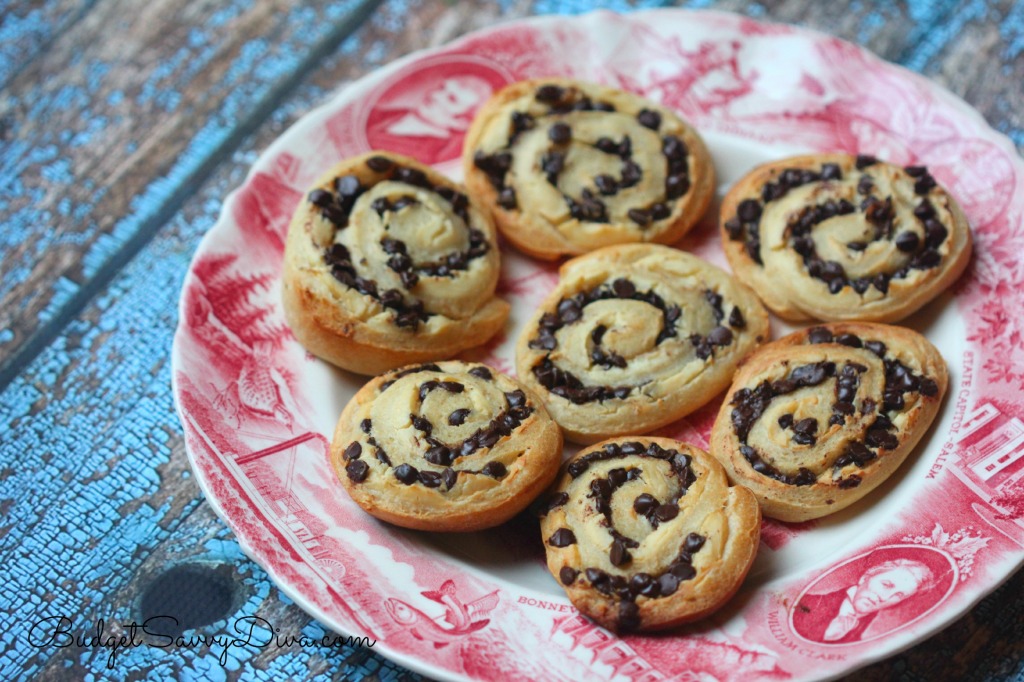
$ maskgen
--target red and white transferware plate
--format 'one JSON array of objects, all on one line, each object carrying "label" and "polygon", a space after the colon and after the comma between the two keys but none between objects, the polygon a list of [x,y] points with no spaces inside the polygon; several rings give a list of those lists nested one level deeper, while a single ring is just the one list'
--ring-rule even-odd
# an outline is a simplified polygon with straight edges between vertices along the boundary
[{"label": "red and white transferware plate", "polygon": [[[377,639],[375,650],[431,677],[449,679],[675,679],[685,672],[700,680],[828,678],[895,653],[945,626],[1005,580],[1024,559],[1024,330],[1018,311],[1024,309],[1024,164],[1009,141],[989,128],[975,111],[937,86],[837,39],[787,26],[764,24],[728,14],[663,10],[621,16],[603,12],[576,18],[544,18],[503,25],[400,60],[352,85],[297,123],[262,155],[198,250],[185,284],[173,354],[175,394],[193,467],[208,499],[250,554],[297,603],[333,630]],[[826,519],[799,524],[765,523],[758,559],[741,593],[712,619],[668,635],[616,637],[579,616],[545,568],[537,523],[525,516],[495,530],[466,536],[417,533],[384,525],[365,514],[344,494],[328,461],[328,437],[344,405],[364,381],[305,354],[286,328],[279,301],[282,253],[289,217],[306,188],[335,161],[376,147],[410,154],[458,178],[461,139],[475,109],[493,90],[508,81],[557,74],[600,82],[643,94],[678,111],[704,133],[725,189],[756,164],[798,152],[835,150],[876,155],[897,164],[924,164],[963,204],[974,230],[977,255],[958,286],[906,322],[935,343],[951,366],[951,390],[929,435],[893,478],[853,507]],[[506,250],[500,292],[514,307],[506,333],[469,357],[511,372],[517,331],[556,280],[556,269]],[[822,634],[829,624],[809,615],[809,604],[834,609],[855,586],[878,607],[839,639]],[[705,447],[717,403],[659,432]],[[711,218],[680,246],[725,266]]]}]

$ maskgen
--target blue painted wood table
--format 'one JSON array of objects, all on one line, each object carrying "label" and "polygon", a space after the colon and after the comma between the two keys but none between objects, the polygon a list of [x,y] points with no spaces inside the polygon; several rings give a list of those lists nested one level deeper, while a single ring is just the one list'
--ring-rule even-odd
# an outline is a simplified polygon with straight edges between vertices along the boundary
[{"label": "blue painted wood table", "polygon": [[[148,614],[174,612],[186,626],[251,615],[261,617],[284,633],[320,640],[330,633],[293,604],[242,551],[229,529],[214,515],[192,478],[171,396],[169,358],[181,284],[199,240],[214,222],[226,194],[240,183],[250,163],[289,125],[344,84],[414,49],[439,44],[470,30],[532,14],[584,12],[591,4],[574,0],[531,0],[503,2],[422,0],[248,1],[7,0],[0,5],[0,377],[0,678],[19,678],[400,679],[418,678],[366,648],[313,644],[270,647],[148,646],[113,649],[40,633],[62,630],[81,636],[125,634],[125,624]],[[1024,5],[1010,0],[923,0],[915,2],[690,0],[680,6],[717,8],[812,27],[863,45],[884,58],[923,73],[964,98],[1021,149],[1024,144]],[[1024,575],[1015,576],[947,629],[907,651],[855,673],[855,679],[1024,679]],[[675,3],[639,1],[611,3],[618,10]],[[190,599],[170,599],[184,589]]]}]

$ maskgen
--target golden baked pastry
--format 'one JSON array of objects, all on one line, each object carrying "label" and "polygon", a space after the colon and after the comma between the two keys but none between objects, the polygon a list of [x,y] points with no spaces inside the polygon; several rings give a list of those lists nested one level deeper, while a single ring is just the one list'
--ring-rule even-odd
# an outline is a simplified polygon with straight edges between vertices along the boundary
[{"label": "golden baked pastry", "polygon": [[518,378],[541,398],[569,439],[586,444],[618,435],[650,432],[703,406],[728,386],[739,361],[770,336],[768,315],[753,293],[716,267],[688,253],[661,245],[627,245],[604,248],[566,262],[560,270],[560,281],[522,330],[515,351]]},{"label": "golden baked pastry", "polygon": [[692,446],[671,439],[630,437],[603,442],[583,450],[570,460],[544,505],[541,526],[549,570],[562,584],[574,606],[601,625],[615,631],[664,629],[705,616],[722,606],[738,590],[755,557],[759,540],[761,514],[754,496],[742,486],[730,486],[722,467],[708,454]]},{"label": "golden baked pastry", "polygon": [[465,349],[482,344],[503,327],[509,311],[508,304],[494,296],[500,265],[493,226],[488,216],[455,183],[414,160],[391,153],[375,152],[343,161],[322,177],[296,209],[287,236],[283,280],[283,301],[286,318],[297,340],[310,352],[338,366],[363,374],[375,374],[409,363],[449,357]]},{"label": "golden baked pastry", "polygon": [[467,188],[490,208],[500,231],[515,247],[536,258],[555,259],[564,255],[578,255],[608,245],[638,242],[672,243],[697,223],[708,207],[715,189],[715,173],[711,158],[699,134],[670,110],[640,96],[604,86],[561,78],[546,78],[511,84],[493,95],[478,113],[465,138],[463,160]]},{"label": "golden baked pastry", "polygon": [[802,521],[828,515],[849,506],[873,490],[898,468],[927,430],[936,415],[947,386],[947,368],[941,355],[922,335],[905,328],[869,323],[835,323],[802,330],[761,348],[742,365],[727,395],[712,430],[711,452],[725,467],[732,481],[750,488],[759,500],[764,515],[784,521]]},{"label": "golden baked pastry", "polygon": [[331,458],[340,481],[355,502],[373,516],[406,528],[439,531],[471,531],[498,525],[525,508],[555,478],[561,460],[562,436],[542,405],[515,380],[482,364],[447,361],[406,367],[375,378],[362,387],[345,408],[337,424],[331,447]]},{"label": "golden baked pastry", "polygon": [[725,252],[737,277],[754,289],[774,312],[789,320],[852,320],[895,322],[911,314],[945,290],[962,274],[970,258],[972,240],[966,217],[957,203],[922,166],[900,167],[870,157],[841,154],[813,154],[776,161],[754,169],[731,189],[722,203],[721,232]]}]

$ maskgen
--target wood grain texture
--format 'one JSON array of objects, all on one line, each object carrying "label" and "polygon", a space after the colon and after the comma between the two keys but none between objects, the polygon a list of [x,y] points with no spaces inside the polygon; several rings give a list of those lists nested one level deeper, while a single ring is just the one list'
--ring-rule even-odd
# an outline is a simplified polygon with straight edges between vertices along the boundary
[{"label": "wood grain texture", "polygon": [[[3,223],[31,231],[46,210],[59,212],[59,189],[79,184],[81,171],[96,184],[76,200],[85,228],[74,238],[50,237],[50,248],[70,250],[55,273],[39,272],[36,287],[79,291],[135,232],[115,228],[144,208],[159,221],[151,236],[73,315],[52,294],[50,315],[67,315],[67,323],[31,364],[21,369],[0,397],[0,510],[0,564],[5,580],[0,583],[0,628],[0,678],[37,675],[52,680],[109,675],[107,651],[32,646],[24,634],[40,614],[69,614],[81,625],[101,617],[122,624],[134,618],[138,598],[150,580],[170,564],[193,561],[228,567],[239,583],[241,599],[230,618],[259,614],[284,632],[320,636],[325,630],[274,588],[261,568],[243,556],[232,535],[202,499],[189,469],[170,393],[169,351],[181,282],[199,240],[215,219],[225,194],[240,183],[253,159],[291,123],[338,87],[409,51],[439,43],[496,20],[549,11],[585,12],[589,2],[444,3],[437,0],[390,2],[253,123],[254,134],[220,142],[218,157],[207,157],[208,176],[173,172],[177,156],[202,155],[204,134],[233,134],[232,121],[251,99],[226,93],[231,68],[206,82],[221,100],[202,110],[218,122],[211,130],[199,116],[172,129],[154,128],[164,141],[147,149],[156,159],[135,158],[121,173],[97,151],[148,134],[143,119],[120,122],[117,136],[101,130],[83,142],[82,166],[37,173],[0,198]],[[774,3],[683,3],[737,9],[761,18],[805,24],[860,42],[888,59],[917,64],[968,96],[990,97],[989,120],[1011,134],[1021,126],[998,109],[1012,104],[1018,117],[1022,95],[1001,69],[1020,75],[1021,12],[1010,3],[932,2],[943,21],[960,12],[967,18],[940,46],[928,42],[941,21],[902,6],[787,1]],[[849,676],[849,680],[1015,679],[1024,674],[1024,576],[1018,575],[944,632],[898,656]],[[216,677],[224,679],[418,679],[368,650],[299,647],[234,647],[222,666],[217,646],[194,649],[139,647],[117,657],[116,674],[149,679]],[[27,147],[0,147],[3,169],[71,145],[37,120]],[[31,270],[17,269],[4,243],[2,287],[16,284]],[[87,72],[78,67],[46,86],[55,102],[65,80],[73,84]],[[181,28],[210,16],[187,8],[170,12]],[[20,204],[21,223],[11,222],[5,210],[39,191],[40,205]],[[58,117],[63,127],[89,128],[62,109],[41,110]],[[129,63],[119,63],[105,78],[131,78]],[[172,52],[189,31],[181,29],[159,49]],[[15,82],[56,69],[36,70],[35,61]],[[0,310],[32,293],[23,290],[20,299],[4,292]],[[116,202],[103,183],[116,179],[121,183]],[[155,108],[142,117],[151,122],[166,119]],[[257,77],[253,64],[236,78]],[[98,212],[105,205],[118,213],[104,217]],[[998,55],[1017,49],[1009,61]],[[0,321],[0,342],[8,326]]]},{"label": "wood grain texture", "polygon": [[374,0],[349,0],[298,7],[281,0],[221,3],[148,3],[143,11],[130,0],[105,0],[59,36],[4,89],[0,104],[0,120],[6,121],[7,138],[0,147],[2,175],[16,179],[0,205],[0,221],[8,227],[0,237],[4,277],[0,282],[0,371],[8,379],[13,362],[25,361],[17,352],[36,352],[73,311],[80,309],[106,279],[151,236],[218,161],[264,119],[301,76],[357,24]]}]

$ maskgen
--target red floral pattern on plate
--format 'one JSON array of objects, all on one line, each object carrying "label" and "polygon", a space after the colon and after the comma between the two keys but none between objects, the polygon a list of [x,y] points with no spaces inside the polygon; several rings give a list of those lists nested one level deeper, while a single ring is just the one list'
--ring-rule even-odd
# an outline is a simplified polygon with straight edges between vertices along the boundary
[{"label": "red floral pattern on plate", "polygon": [[[574,19],[549,18],[513,23],[471,35],[439,50],[415,54],[360,80],[296,124],[265,152],[201,245],[184,288],[173,355],[175,395],[193,468],[211,504],[234,530],[247,551],[297,603],[333,629],[378,639],[377,650],[435,678],[503,679],[786,679],[833,676],[888,655],[937,630],[967,609],[1020,565],[1024,544],[1024,403],[1024,326],[1018,313],[1024,306],[1024,165],[1011,145],[965,104],[919,76],[880,61],[856,46],[816,33],[724,14],[663,10],[622,16],[601,12]],[[578,615],[546,571],[535,521],[525,517],[473,536],[436,536],[389,527],[364,514],[341,492],[326,454],[335,418],[363,380],[328,367],[299,348],[287,329],[278,303],[280,262],[288,220],[305,187],[339,159],[389,141],[454,175],[467,117],[489,91],[508,81],[553,74],[594,80],[640,92],[678,110],[705,133],[725,187],[756,163],[797,151],[840,150],[875,154],[896,163],[924,163],[960,199],[974,227],[976,254],[968,273],[952,292],[906,322],[937,343],[951,367],[951,393],[930,436],[894,477],[852,509],[810,524],[766,523],[760,555],[740,596],[698,627],[661,637],[614,636]],[[514,304],[508,331],[469,356],[510,372],[517,330],[557,279],[557,269],[506,250],[500,293]],[[661,431],[705,446],[718,401]],[[684,239],[681,246],[723,264],[712,220]],[[880,583],[905,585],[885,593]]]}]

